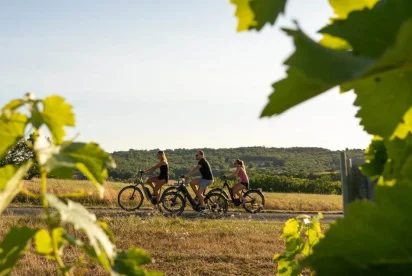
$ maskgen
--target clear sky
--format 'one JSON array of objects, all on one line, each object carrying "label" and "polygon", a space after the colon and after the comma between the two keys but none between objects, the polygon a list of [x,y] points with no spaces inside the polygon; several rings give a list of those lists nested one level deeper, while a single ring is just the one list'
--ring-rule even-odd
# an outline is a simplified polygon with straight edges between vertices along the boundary
[{"label": "clear sky", "polygon": [[293,25],[292,20],[297,19],[302,28],[313,38],[319,39],[317,32],[333,14],[327,0],[289,0],[285,16],[281,16],[274,27],[267,26],[260,32],[236,32],[237,21],[234,15],[235,7],[226,0],[121,0],[77,0],[63,1],[41,0],[0,0],[0,104],[31,91],[41,98],[53,93],[64,96],[74,107],[78,126],[68,134],[80,133],[78,141],[97,141],[105,150],[197,148],[211,147],[218,148],[249,146],[286,147],[299,146],[322,147],[335,150],[347,148],[366,148],[370,139],[354,116],[357,110],[353,105],[355,97],[352,91],[341,95],[336,88],[288,111],[280,116],[262,119],[258,118],[271,92],[271,84],[285,76],[285,67],[281,64],[295,50],[291,40],[279,28]]}]

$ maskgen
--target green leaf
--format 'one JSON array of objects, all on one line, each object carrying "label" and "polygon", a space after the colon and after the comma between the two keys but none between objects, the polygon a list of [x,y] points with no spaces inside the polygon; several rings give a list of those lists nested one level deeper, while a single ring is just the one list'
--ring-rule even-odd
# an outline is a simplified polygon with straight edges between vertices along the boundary
[{"label": "green leaf", "polygon": [[362,164],[360,167],[361,172],[367,176],[372,177],[380,176],[383,172],[386,163],[388,158],[384,140],[381,137],[375,136],[372,140],[371,144],[368,147],[365,152],[365,164]]},{"label": "green leaf", "polygon": [[6,153],[9,148],[20,140],[24,136],[24,132],[27,122],[27,118],[25,115],[18,113],[13,113],[9,114],[6,112],[0,114],[0,158]]},{"label": "green leaf", "polygon": [[326,47],[338,50],[349,50],[351,47],[345,40],[335,37],[332,36],[327,34],[323,34],[323,36],[319,43],[320,44]]},{"label": "green leaf", "polygon": [[[55,259],[53,252],[55,248],[59,250],[61,250],[66,243],[67,242],[65,238],[65,231],[63,228],[59,227],[60,228],[54,228],[52,231],[53,240],[51,237],[49,233],[46,229],[42,229],[38,231],[37,232],[35,236],[35,243],[36,249],[39,254],[45,255],[50,259]],[[58,252],[62,253],[61,251]]]},{"label": "green leaf", "polygon": [[411,165],[409,161],[412,157],[412,133],[408,133],[410,134],[404,139],[395,138],[395,139],[389,141],[385,141],[385,145],[387,149],[387,152],[389,159],[385,166],[385,169],[383,175],[384,180],[388,181],[393,180],[400,180],[407,177],[412,169]]},{"label": "green leaf", "polygon": [[238,22],[237,31],[240,31],[254,29],[259,31],[263,28],[266,23],[273,25],[276,21],[277,18],[280,13],[284,13],[286,4],[286,0],[231,0],[231,3],[236,6],[236,10],[235,14],[238,18]]},{"label": "green leaf", "polygon": [[112,266],[112,270],[122,275],[148,275],[146,271],[138,266],[151,263],[151,257],[147,253],[140,249],[136,248],[131,248],[130,250],[118,252],[115,260],[114,261],[114,265]]},{"label": "green leaf", "polygon": [[[395,72],[380,79],[381,80],[366,79],[358,82],[353,85],[357,97],[354,105],[361,107],[355,116],[361,119],[361,124],[368,133],[385,137],[391,137],[394,132],[397,129],[399,123],[412,105],[412,94],[408,91],[412,91],[412,70],[401,74]],[[383,110],[386,112],[375,112],[378,110]]]},{"label": "green leaf", "polygon": [[87,211],[82,205],[75,202],[69,200],[67,205],[51,194],[47,194],[46,198],[50,205],[52,207],[56,208],[60,215],[62,222],[70,223],[74,226],[76,230],[80,229],[84,231],[88,238],[90,244],[93,248],[98,256],[103,252],[110,258],[113,258],[115,255],[115,247],[112,243],[109,238],[104,231],[97,222],[95,215]]},{"label": "green leaf", "polygon": [[77,169],[81,172],[93,182],[103,184],[108,175],[107,170],[109,168],[115,168],[116,165],[110,154],[104,151],[95,143],[81,143],[77,142],[75,143],[64,143],[61,147],[59,152],[51,152],[50,158],[46,161],[46,169],[52,174],[63,178],[72,176],[75,169]]},{"label": "green leaf", "polygon": [[0,245],[0,276],[5,276],[11,274],[13,268],[16,264],[22,257],[28,246],[31,239],[37,230],[26,227],[13,227],[4,237]]},{"label": "green leaf", "polygon": [[395,139],[393,138],[397,137],[401,139],[405,139],[407,135],[411,132],[412,132],[412,106],[405,114],[402,120],[400,121],[390,139]]},{"label": "green leaf", "polygon": [[337,17],[338,18],[343,19],[347,18],[348,14],[353,11],[362,10],[366,8],[370,9],[379,1],[377,0],[329,0],[330,5],[333,7],[334,12]]},{"label": "green leaf", "polygon": [[[375,203],[360,200],[349,205],[347,213],[343,219],[338,219],[336,223],[331,225],[324,238],[314,248],[313,254],[303,261],[302,265],[311,267],[316,270],[316,275],[352,275],[408,275],[403,273],[412,267],[412,242],[408,225],[412,225],[412,219],[410,212],[412,205],[410,198],[412,191],[412,184],[410,180],[405,179],[392,187],[386,186],[377,186],[375,190]],[[338,269],[344,266],[346,269]]]},{"label": "green leaf", "polygon": [[[94,183],[103,184],[108,175],[107,170],[109,168],[115,168],[116,164],[110,154],[101,149],[96,143],[65,142],[60,146],[56,147],[49,142],[42,136],[37,139],[34,147],[38,154],[39,164],[44,166],[48,172],[56,177],[65,178],[71,178],[76,169],[80,171]],[[96,185],[97,188],[101,189],[101,185]]]},{"label": "green leaf", "polygon": [[27,162],[19,168],[17,170],[14,166],[10,165],[0,168],[0,215],[4,210],[11,202],[21,189],[22,181],[23,178],[29,169],[32,163],[31,160]]},{"label": "green leaf", "polygon": [[46,255],[51,255],[53,252],[53,247],[52,240],[50,236],[48,231],[46,229],[42,229],[38,231],[37,231],[35,235],[35,243],[36,249],[39,254]]},{"label": "green leaf", "polygon": [[287,78],[279,81],[273,84],[274,92],[270,97],[270,101],[263,111],[261,116],[269,116],[282,113],[290,108],[318,95],[341,83],[355,79],[360,76],[362,72],[366,70],[372,61],[369,59],[354,56],[348,52],[340,51],[328,48],[321,45],[312,40],[299,30],[284,29],[286,33],[293,37],[296,48],[295,53],[285,61],[285,64],[290,66]]},{"label": "green leaf", "polygon": [[38,127],[40,123],[45,123],[49,129],[51,133],[53,138],[54,144],[58,145],[62,144],[65,135],[64,126],[75,126],[75,117],[72,111],[72,106],[65,102],[64,97],[53,95],[48,97],[43,100],[43,104],[44,108],[42,112],[35,112],[35,123]]},{"label": "green leaf", "polygon": [[19,99],[13,99],[2,108],[1,111],[2,112],[7,111],[5,110],[13,111],[18,108],[24,105],[25,103],[23,100]]},{"label": "green leaf", "polygon": [[[346,20],[335,20],[332,24],[327,26],[320,30],[320,32],[344,39],[351,45],[355,53],[365,56],[377,58],[383,54],[395,41],[400,27],[406,20],[412,16],[412,2],[408,0],[381,0],[371,9],[365,9],[361,11],[355,11],[350,13]],[[345,1],[334,0],[338,2],[344,3]]]},{"label": "green leaf", "polygon": [[[332,23],[334,20],[347,18],[348,14],[353,11],[360,10],[367,8],[371,8],[375,5],[378,0],[344,0],[346,1],[338,0],[329,0],[330,5],[333,7],[336,17],[332,18]],[[348,42],[341,38],[332,36],[326,33],[323,36],[323,37],[319,43],[324,46],[330,48],[342,50],[347,50],[351,48]]]},{"label": "green leaf", "polygon": [[[388,137],[398,128],[399,122],[410,108],[412,101],[412,94],[408,92],[411,88],[412,80],[410,71],[399,73],[410,65],[412,54],[412,20],[407,22],[402,26],[396,44],[385,52],[380,59],[376,60],[358,56],[354,56],[351,52],[340,51],[324,47],[311,40],[299,30],[284,30],[295,39],[296,52],[284,63],[290,66],[287,78],[278,82],[273,85],[275,92],[269,97],[270,101],[263,111],[261,116],[269,116],[280,113],[337,85],[341,85],[343,89],[348,90],[354,88],[358,97],[354,105],[362,106],[357,116],[361,118],[361,123],[370,134]],[[391,113],[374,111],[389,109]]]},{"label": "green leaf", "polygon": [[246,30],[249,30],[250,26],[254,26],[257,24],[254,20],[254,14],[249,4],[250,0],[231,0],[231,3],[235,5],[236,7],[235,16],[238,17],[238,23],[237,30],[238,32]]}]

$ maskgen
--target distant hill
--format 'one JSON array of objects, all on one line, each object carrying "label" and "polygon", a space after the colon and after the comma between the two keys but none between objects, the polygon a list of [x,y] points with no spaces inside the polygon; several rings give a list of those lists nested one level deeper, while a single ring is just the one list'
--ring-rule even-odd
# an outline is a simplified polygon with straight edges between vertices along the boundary
[{"label": "distant hill", "polygon": [[[241,147],[239,148],[224,148],[220,149],[206,148],[201,149],[206,153],[206,158],[210,163],[214,174],[218,176],[232,168],[233,168],[233,160],[238,158],[244,160],[249,174],[255,173],[293,175],[305,173],[315,173],[339,170],[340,163],[339,158],[339,151],[332,151],[324,148],[306,147],[277,148],[271,147]],[[117,168],[108,172],[111,179],[118,180],[130,179],[133,176],[141,169],[147,169],[154,165],[157,161],[156,157],[157,149],[149,150],[135,150],[131,149],[128,151],[118,151],[111,153],[117,164]],[[170,149],[165,151],[170,165],[171,177],[186,173],[196,166],[195,153],[198,149]],[[351,159],[364,160],[364,150],[360,149],[351,149],[346,152]]]}]

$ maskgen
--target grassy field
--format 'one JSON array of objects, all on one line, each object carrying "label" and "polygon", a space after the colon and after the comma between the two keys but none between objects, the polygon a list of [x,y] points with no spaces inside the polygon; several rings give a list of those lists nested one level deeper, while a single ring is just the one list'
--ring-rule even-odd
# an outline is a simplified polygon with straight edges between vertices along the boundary
[{"label": "grassy field", "polygon": [[[301,194],[291,193],[271,193],[265,192],[265,210],[270,211],[309,211],[338,212],[342,210],[342,195],[336,195]],[[89,181],[69,180],[64,180],[48,179],[48,190],[53,193],[64,194],[82,191],[85,196],[77,198],[74,200],[90,207],[111,207],[120,208],[117,203],[117,195],[121,188],[125,187],[128,183],[111,182],[107,182],[105,186],[105,191],[103,199],[100,199],[97,191]],[[24,194],[19,194],[12,203],[12,206],[31,206],[40,204],[36,201]],[[25,186],[27,190],[37,193],[40,191],[40,181],[37,179],[29,181],[25,181]],[[146,200],[141,208],[152,207]]]},{"label": "grassy field", "polygon": [[[280,235],[283,230],[283,223],[277,222],[225,220],[208,220],[200,219],[196,220],[168,219],[161,217],[156,217],[148,219],[143,219],[132,216],[121,218],[102,218],[106,221],[116,237],[115,241],[117,248],[125,249],[132,246],[144,249],[152,256],[155,262],[144,267],[150,270],[161,270],[168,276],[176,275],[211,275],[215,276],[224,275],[275,275],[277,265],[271,259],[274,254],[284,250],[284,242],[280,239]],[[24,276],[29,275],[56,275],[55,271],[56,267],[54,263],[33,253],[29,252],[19,263],[12,275]],[[14,217],[2,216],[0,222],[0,241],[10,227],[25,224],[31,227],[44,227],[42,220],[36,217]],[[64,263],[72,263],[78,259],[80,252],[68,246],[65,250]],[[92,265],[86,275],[100,276],[107,275],[100,267]],[[328,224],[322,224],[322,230],[328,229]],[[73,231],[70,226],[67,231]]]}]

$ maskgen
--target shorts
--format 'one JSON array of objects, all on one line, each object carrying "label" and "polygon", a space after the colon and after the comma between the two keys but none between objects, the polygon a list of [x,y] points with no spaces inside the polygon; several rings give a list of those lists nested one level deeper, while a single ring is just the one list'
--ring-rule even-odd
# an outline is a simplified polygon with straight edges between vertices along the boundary
[{"label": "shorts", "polygon": [[199,178],[199,187],[204,188],[208,188],[206,187],[214,182],[214,180],[209,180],[201,178]]},{"label": "shorts", "polygon": [[247,182],[239,182],[243,185],[248,189],[249,189],[249,183]]},{"label": "shorts", "polygon": [[169,177],[168,175],[160,175],[157,177],[159,180],[163,180],[164,178],[166,185],[168,183]]}]

